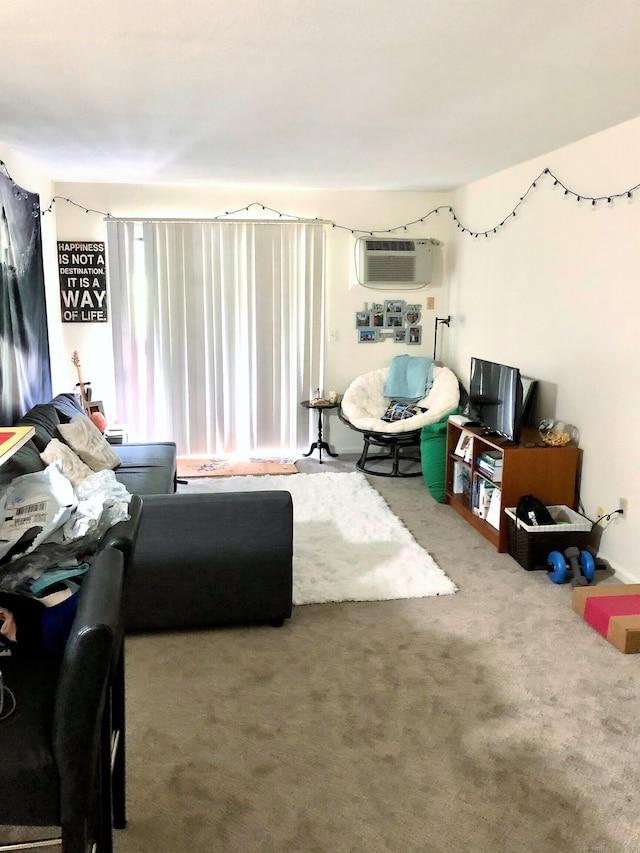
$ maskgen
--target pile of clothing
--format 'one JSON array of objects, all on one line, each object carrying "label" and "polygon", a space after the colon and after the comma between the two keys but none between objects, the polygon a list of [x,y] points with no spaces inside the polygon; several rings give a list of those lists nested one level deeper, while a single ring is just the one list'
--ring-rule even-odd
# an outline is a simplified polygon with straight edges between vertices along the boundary
[{"label": "pile of clothing", "polygon": [[90,570],[91,561],[105,532],[113,525],[129,518],[128,507],[132,495],[117,481],[112,470],[97,471],[74,487],[63,473],[57,461],[42,471],[15,478],[0,497],[0,657],[13,654],[18,649],[26,651],[39,650],[58,656],[62,655],[75,614],[83,576]]}]

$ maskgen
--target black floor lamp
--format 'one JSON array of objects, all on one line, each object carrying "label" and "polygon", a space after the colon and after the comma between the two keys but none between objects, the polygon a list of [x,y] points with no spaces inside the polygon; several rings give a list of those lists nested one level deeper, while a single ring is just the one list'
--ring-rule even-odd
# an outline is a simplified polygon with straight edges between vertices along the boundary
[{"label": "black floor lamp", "polygon": [[435,317],[434,340],[433,359],[436,360],[437,347],[438,331],[438,326],[441,324],[446,325],[448,328],[450,325],[451,317],[450,315],[445,318]]}]

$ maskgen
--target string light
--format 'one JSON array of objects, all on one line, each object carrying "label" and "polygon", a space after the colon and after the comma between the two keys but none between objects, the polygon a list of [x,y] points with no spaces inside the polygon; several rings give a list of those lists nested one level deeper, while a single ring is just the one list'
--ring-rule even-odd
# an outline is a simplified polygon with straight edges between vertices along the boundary
[{"label": "string light", "polygon": [[[0,167],[11,183],[14,196],[17,200],[27,201],[29,197],[29,193],[27,192],[14,181],[9,173],[4,161],[0,160]],[[31,215],[35,218],[39,218],[41,213],[39,202],[35,201],[32,204],[32,208]]]},{"label": "string light", "polygon": [[111,214],[106,212],[91,208],[88,208],[75,202],[71,199],[60,196],[54,196],[47,208],[42,209],[42,214],[52,213],[55,205],[57,201],[63,201],[84,211],[84,214],[95,213],[108,219],[112,218]]},{"label": "string light", "polygon": [[[608,205],[618,198],[632,199],[634,193],[640,189],[640,183],[633,186],[619,193],[613,193],[600,196],[591,196],[579,193],[565,185],[549,168],[545,168],[531,183],[510,212],[499,222],[483,231],[476,231],[463,225],[451,206],[443,205],[437,207],[417,218],[406,223],[386,229],[374,230],[355,228],[333,222],[329,223],[333,229],[347,230],[354,235],[366,235],[370,236],[393,233],[400,230],[407,231],[411,226],[425,222],[431,215],[439,215],[444,212],[450,215],[457,229],[463,233],[475,238],[482,236],[486,238],[505,226],[511,218],[515,218],[520,207],[526,200],[530,192],[537,188],[540,181],[546,179],[552,179],[554,188],[558,186],[562,188],[564,197],[573,197],[577,203],[590,202],[594,209],[599,201],[606,201]],[[292,221],[308,221],[308,217],[284,213],[259,202],[252,202],[246,206],[214,216],[211,221],[219,221],[239,214],[248,212],[254,207]],[[41,208],[37,203],[33,203],[32,215],[36,217],[53,212],[56,201],[63,201],[82,210],[87,214],[94,213],[109,219],[113,218],[110,213],[83,206],[69,198],[55,195],[47,208]],[[28,195],[12,178],[4,162],[0,159],[0,167],[11,182],[17,199],[27,200]],[[314,221],[322,221],[318,216]]]}]

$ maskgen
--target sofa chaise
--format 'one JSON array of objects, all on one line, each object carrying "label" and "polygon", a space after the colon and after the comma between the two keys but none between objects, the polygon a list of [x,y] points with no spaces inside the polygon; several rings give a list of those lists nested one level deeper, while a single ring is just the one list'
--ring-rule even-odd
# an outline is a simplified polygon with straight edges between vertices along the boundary
[{"label": "sofa chaise", "polygon": [[[214,494],[176,494],[176,445],[171,442],[118,444],[112,448],[121,461],[114,469],[116,479],[143,502],[139,520],[118,523],[106,533],[100,547],[117,547],[129,558],[125,588],[125,627],[127,632],[217,627],[251,623],[279,625],[291,615],[292,597],[293,511],[290,493],[284,491]],[[48,403],[35,406],[16,423],[35,427],[35,436],[0,468],[0,490],[18,475],[44,470],[46,466],[40,455],[54,438],[62,439],[60,427],[78,416],[86,417],[74,394],[60,394]]]}]

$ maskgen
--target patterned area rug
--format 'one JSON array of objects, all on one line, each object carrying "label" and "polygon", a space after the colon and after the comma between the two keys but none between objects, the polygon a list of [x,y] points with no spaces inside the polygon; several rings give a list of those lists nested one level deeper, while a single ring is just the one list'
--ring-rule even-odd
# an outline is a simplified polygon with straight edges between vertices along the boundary
[{"label": "patterned area rug", "polygon": [[177,464],[177,476],[182,479],[208,477],[217,477],[275,475],[285,475],[298,473],[293,459],[287,458],[251,458],[247,460],[237,460],[201,457],[178,457]]}]

